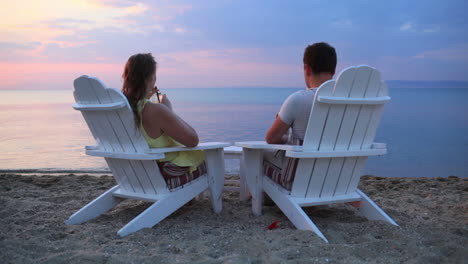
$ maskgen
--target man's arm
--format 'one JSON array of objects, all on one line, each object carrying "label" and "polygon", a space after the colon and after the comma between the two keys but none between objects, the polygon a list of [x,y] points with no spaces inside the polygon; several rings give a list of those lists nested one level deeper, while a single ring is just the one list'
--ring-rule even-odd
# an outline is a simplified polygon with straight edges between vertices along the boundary
[{"label": "man's arm", "polygon": [[283,144],[287,143],[288,138],[286,134],[293,123],[299,110],[298,111],[298,107],[301,99],[300,94],[297,92],[292,94],[286,99],[282,105],[280,110],[276,117],[275,121],[267,132],[265,139],[268,144]]},{"label": "man's arm", "polygon": [[267,132],[265,139],[268,144],[283,144],[287,142],[287,136],[286,134],[290,126],[282,121],[280,117],[277,115],[276,119],[270,128]]}]

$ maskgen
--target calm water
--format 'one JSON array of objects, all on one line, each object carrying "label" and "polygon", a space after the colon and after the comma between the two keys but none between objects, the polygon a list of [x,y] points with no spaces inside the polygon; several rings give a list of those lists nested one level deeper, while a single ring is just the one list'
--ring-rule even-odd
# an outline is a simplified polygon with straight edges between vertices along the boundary
[{"label": "calm water", "polygon": [[[401,88],[390,90],[392,101],[386,105],[383,117],[375,141],[387,143],[389,153],[381,157],[370,157],[365,173],[391,177],[407,176],[420,177],[445,177],[451,175],[468,177],[468,89],[408,89]],[[73,101],[72,91],[5,91],[0,91],[0,169],[108,169],[103,159],[84,155],[83,146],[95,144],[80,113],[70,108]],[[173,102],[175,111],[196,128],[202,141],[226,141],[263,140],[265,134],[285,98],[298,89],[289,89],[244,88],[240,89],[164,89]],[[228,171],[237,171],[236,163],[227,163]]]}]

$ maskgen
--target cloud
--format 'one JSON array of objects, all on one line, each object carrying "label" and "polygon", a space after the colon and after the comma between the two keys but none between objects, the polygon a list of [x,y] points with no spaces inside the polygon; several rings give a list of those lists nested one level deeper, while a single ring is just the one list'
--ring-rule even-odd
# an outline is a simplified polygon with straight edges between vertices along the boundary
[{"label": "cloud", "polygon": [[117,64],[93,63],[6,63],[0,62],[0,70],[1,76],[0,89],[72,89],[72,80],[84,74],[97,76],[104,81],[113,87],[120,88],[120,74],[122,66]]},{"label": "cloud", "polygon": [[435,33],[440,31],[441,27],[440,25],[436,24],[416,24],[412,22],[406,22],[399,27],[400,31],[410,31],[420,33]]},{"label": "cloud", "polygon": [[343,19],[345,20],[341,20],[333,21],[332,24],[334,26],[342,28],[348,28],[353,26],[353,22],[352,21],[348,19]]},{"label": "cloud", "polygon": [[174,30],[174,32],[184,34],[182,33],[186,33],[188,31],[184,28],[180,27],[176,27]]},{"label": "cloud", "polygon": [[186,5],[171,5],[167,6],[167,8],[176,12],[177,14],[182,15],[193,8],[193,6],[188,4],[184,4]]},{"label": "cloud", "polygon": [[408,22],[404,23],[404,24],[400,26],[400,30],[403,31],[407,31],[413,28],[413,23],[409,22]]},{"label": "cloud", "polygon": [[124,12],[127,14],[132,15],[138,15],[143,13],[147,11],[150,8],[146,5],[141,3],[137,3],[136,5],[129,6],[124,8]]},{"label": "cloud", "polygon": [[[400,67],[407,64],[421,66],[421,77],[424,69],[449,64],[464,65],[467,46],[456,46],[456,43],[467,43],[466,24],[463,11],[467,4],[451,3],[442,6],[431,0],[423,6],[409,5],[404,1],[382,3],[363,1],[340,3],[325,1],[300,1],[292,3],[281,1],[272,1],[268,5],[254,1],[216,1],[202,0],[194,2],[187,0],[71,0],[67,1],[49,0],[34,1],[28,0],[15,0],[2,2],[0,32],[0,62],[8,62],[46,64],[83,64],[97,62],[122,65],[130,55],[141,52],[151,52],[161,59],[161,80],[168,80],[168,86],[181,87],[185,85],[178,76],[188,76],[199,85],[204,84],[210,86],[207,80],[213,79],[219,87],[223,81],[246,85],[275,83],[268,76],[278,83],[286,83],[286,74],[290,81],[300,80],[302,51],[307,44],[324,40],[337,48],[340,65],[353,60],[352,65],[366,63],[373,65],[381,61],[383,66]],[[405,61],[390,60],[389,56],[404,58]],[[414,70],[405,67],[409,75]]]},{"label": "cloud", "polygon": [[38,42],[18,43],[10,42],[0,42],[0,50],[29,50],[37,48],[41,44]]},{"label": "cloud", "polygon": [[[92,52],[108,53],[108,49],[113,50],[113,46],[123,47],[120,42],[127,43],[127,50],[133,46],[141,46],[141,43],[135,43],[143,40],[161,42],[162,37],[158,34],[168,34],[167,40],[173,35],[174,37],[184,35],[190,32],[189,28],[179,23],[173,23],[174,19],[191,9],[192,5],[174,5],[170,2],[155,3],[151,2],[147,3],[121,0],[84,0],[64,1],[46,0],[34,2],[23,0],[17,0],[14,5],[10,2],[6,3],[0,11],[0,16],[4,14],[0,31],[1,40],[0,61],[31,61],[54,62],[72,61],[81,62],[85,59],[93,59],[97,56],[88,56]],[[8,16],[8,10],[19,15]],[[108,55],[98,56],[100,59],[112,57]],[[27,10],[34,10],[29,16]],[[36,45],[30,46],[33,41]],[[122,48],[121,52],[127,53]]]},{"label": "cloud", "polygon": [[[175,52],[170,53],[160,54],[157,58],[159,66],[158,73],[158,81],[164,87],[211,87],[256,86],[283,87],[286,85],[296,84],[296,86],[302,85],[303,80],[302,73],[302,67],[295,65],[274,63],[263,56],[265,52],[257,49],[214,49],[212,50],[203,50]],[[186,80],[182,84],[179,80]],[[290,76],[294,76],[293,80]]]},{"label": "cloud", "polygon": [[73,29],[85,27],[90,27],[94,23],[92,20],[86,19],[63,18],[62,18],[57,18],[59,19],[46,20],[42,22],[52,28]]},{"label": "cloud", "polygon": [[431,59],[447,61],[463,61],[468,62],[468,43],[464,43],[466,44],[461,44],[450,48],[434,50],[422,52],[414,56],[412,58],[424,60],[425,59]]}]

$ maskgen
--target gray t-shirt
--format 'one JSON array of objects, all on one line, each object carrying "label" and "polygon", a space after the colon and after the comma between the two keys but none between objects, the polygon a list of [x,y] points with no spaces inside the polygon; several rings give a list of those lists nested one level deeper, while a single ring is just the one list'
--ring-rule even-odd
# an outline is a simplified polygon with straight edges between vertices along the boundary
[{"label": "gray t-shirt", "polygon": [[297,139],[303,140],[304,138],[311,109],[313,101],[317,88],[307,88],[307,90],[298,91],[292,94],[286,99],[281,108],[278,114],[282,121],[292,127],[292,137],[299,138]]}]

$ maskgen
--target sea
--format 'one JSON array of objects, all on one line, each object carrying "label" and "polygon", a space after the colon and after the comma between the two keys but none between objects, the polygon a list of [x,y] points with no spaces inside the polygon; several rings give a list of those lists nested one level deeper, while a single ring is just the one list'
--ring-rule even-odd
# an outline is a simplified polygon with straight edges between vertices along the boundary
[{"label": "sea", "polygon": [[[399,83],[398,88],[389,88],[391,101],[385,105],[384,111],[375,141],[387,144],[388,154],[376,157],[370,157],[363,173],[386,177],[446,177],[451,176],[468,177],[468,88],[406,88]],[[103,158],[86,156],[84,146],[95,143],[81,114],[71,107],[74,102],[72,89],[67,90],[0,90],[0,172],[10,171],[21,172],[104,172],[109,171]],[[175,111],[198,131],[201,142],[220,141],[230,142],[258,140],[264,140],[264,135],[272,123],[282,103],[290,94],[303,88],[181,88],[179,89],[161,89],[171,99]],[[227,173],[237,173],[240,165],[234,161],[227,161],[226,166]]]}]

